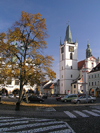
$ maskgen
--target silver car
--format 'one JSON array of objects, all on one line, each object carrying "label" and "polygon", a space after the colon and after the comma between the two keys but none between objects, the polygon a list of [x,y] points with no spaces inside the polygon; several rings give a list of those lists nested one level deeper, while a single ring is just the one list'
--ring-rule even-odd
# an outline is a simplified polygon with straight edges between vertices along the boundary
[{"label": "silver car", "polygon": [[95,100],[96,102],[96,97],[89,96],[85,97],[87,96],[80,96],[79,98],[75,99],[74,99],[70,102],[75,103],[79,103],[77,104],[82,103],[86,103],[91,102],[92,104]]}]

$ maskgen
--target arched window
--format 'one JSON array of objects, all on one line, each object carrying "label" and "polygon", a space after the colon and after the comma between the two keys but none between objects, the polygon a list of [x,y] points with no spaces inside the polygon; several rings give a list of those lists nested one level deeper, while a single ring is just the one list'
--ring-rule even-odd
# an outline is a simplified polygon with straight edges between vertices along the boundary
[{"label": "arched window", "polygon": [[71,52],[70,55],[70,59],[73,59],[73,56]]}]

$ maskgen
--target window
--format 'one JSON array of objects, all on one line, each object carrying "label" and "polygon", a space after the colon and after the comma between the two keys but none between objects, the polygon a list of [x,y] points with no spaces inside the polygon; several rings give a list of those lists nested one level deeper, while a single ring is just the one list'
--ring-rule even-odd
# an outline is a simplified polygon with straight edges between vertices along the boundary
[{"label": "window", "polygon": [[72,79],[72,74],[71,77]]},{"label": "window", "polygon": [[96,81],[95,84],[96,86]]},{"label": "window", "polygon": [[72,70],[72,65],[71,68]]},{"label": "window", "polygon": [[15,80],[15,85],[19,85],[19,80]]},{"label": "window", "polygon": [[64,53],[64,47],[61,48],[61,53]]},{"label": "window", "polygon": [[92,63],[91,66],[94,67],[94,63]]},{"label": "window", "polygon": [[76,85],[74,85],[74,88],[76,88]]},{"label": "window", "polygon": [[72,54],[71,52],[70,55],[70,59],[73,59]]},{"label": "window", "polygon": [[93,79],[93,74],[92,77]]},{"label": "window", "polygon": [[7,79],[6,85],[7,84],[11,84],[11,79]]},{"label": "window", "polygon": [[64,54],[62,54],[62,60],[64,60]]},{"label": "window", "polygon": [[89,85],[90,87],[90,83],[89,81]]},{"label": "window", "polygon": [[89,78],[90,80],[90,75]]},{"label": "window", "polygon": [[99,86],[99,82],[98,80],[98,84]]},{"label": "window", "polygon": [[93,83],[92,81],[92,85],[93,87]]},{"label": "window", "polygon": [[95,77],[96,79],[96,74]]}]

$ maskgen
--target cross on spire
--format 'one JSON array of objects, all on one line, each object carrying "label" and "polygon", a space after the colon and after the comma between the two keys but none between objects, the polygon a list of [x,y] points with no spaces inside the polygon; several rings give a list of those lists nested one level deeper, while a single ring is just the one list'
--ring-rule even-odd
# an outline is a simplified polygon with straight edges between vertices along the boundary
[{"label": "cross on spire", "polygon": [[70,25],[70,21],[68,20],[67,24],[66,22],[67,26]]}]

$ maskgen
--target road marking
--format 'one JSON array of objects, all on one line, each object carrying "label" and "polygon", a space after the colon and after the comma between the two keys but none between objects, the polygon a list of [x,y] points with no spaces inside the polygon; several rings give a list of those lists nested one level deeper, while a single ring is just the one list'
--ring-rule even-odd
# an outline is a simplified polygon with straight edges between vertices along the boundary
[{"label": "road marking", "polygon": [[36,132],[40,133],[44,131],[45,132],[54,133],[58,132],[56,133],[75,133],[73,129],[69,126],[67,122],[61,121],[57,121],[54,119],[50,119],[34,118],[30,118],[24,117],[15,119],[17,118],[15,117],[0,117],[0,120],[5,120],[2,122],[0,121],[0,132],[8,132],[12,133],[10,132],[16,133],[14,132],[19,133],[28,133],[33,132],[38,133]]},{"label": "road marking", "polygon": [[82,110],[85,112],[91,115],[96,116],[100,116],[100,115],[95,113],[91,111],[86,110]]},{"label": "road marking", "polygon": [[91,110],[98,113],[100,113],[100,110]]},{"label": "road marking", "polygon": [[58,131],[48,132],[50,133],[74,133],[76,132],[72,132],[70,129],[67,129]]},{"label": "road marking", "polygon": [[64,111],[65,115],[66,114],[71,118],[76,118],[76,116],[72,114],[72,113],[68,111]]},{"label": "road marking", "polygon": [[79,111],[75,110],[74,112],[83,117],[89,117],[89,116]]}]

